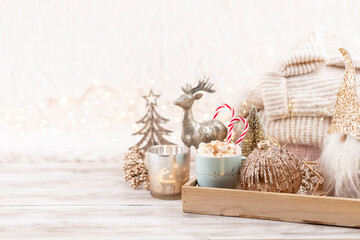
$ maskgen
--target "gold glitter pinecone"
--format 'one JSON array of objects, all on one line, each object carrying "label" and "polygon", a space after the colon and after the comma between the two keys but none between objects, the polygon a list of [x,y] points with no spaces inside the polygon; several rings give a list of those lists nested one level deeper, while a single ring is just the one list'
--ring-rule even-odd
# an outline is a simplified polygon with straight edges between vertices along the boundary
[{"label": "gold glitter pinecone", "polygon": [[130,149],[130,152],[126,153],[124,159],[124,165],[123,170],[124,168],[125,178],[124,176],[125,181],[130,181],[130,186],[134,189],[138,188],[139,187],[143,184],[145,189],[149,190],[149,181],[148,170],[147,170],[144,158],[145,158],[144,153],[139,147],[135,146]]},{"label": "gold glitter pinecone", "polygon": [[264,149],[255,148],[243,163],[240,170],[240,188],[246,190],[261,191],[287,193],[297,193],[300,188],[302,180],[302,173],[301,173],[298,159],[294,155],[283,148],[275,146],[271,146]]}]

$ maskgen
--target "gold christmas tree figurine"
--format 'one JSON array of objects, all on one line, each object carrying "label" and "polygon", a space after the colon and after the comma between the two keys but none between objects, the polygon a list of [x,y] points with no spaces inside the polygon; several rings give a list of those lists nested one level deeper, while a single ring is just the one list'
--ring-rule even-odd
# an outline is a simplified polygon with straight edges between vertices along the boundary
[{"label": "gold christmas tree figurine", "polygon": [[157,105],[156,99],[160,97],[160,95],[155,95],[151,89],[147,96],[143,96],[146,100],[146,105],[149,109],[143,118],[136,122],[138,124],[144,124],[144,126],[138,131],[131,135],[143,135],[140,141],[132,147],[138,147],[145,152],[149,148],[155,145],[165,144],[166,145],[172,145],[174,144],[165,139],[163,135],[169,135],[173,131],[168,130],[160,125],[169,121],[169,120],[163,117],[157,112],[155,108]]},{"label": "gold christmas tree figurine", "polygon": [[241,143],[242,153],[242,155],[247,157],[257,146],[260,141],[264,141],[268,140],[265,131],[263,124],[258,114],[257,109],[253,106],[250,111],[247,120],[249,124],[249,128],[248,132],[245,137]]}]

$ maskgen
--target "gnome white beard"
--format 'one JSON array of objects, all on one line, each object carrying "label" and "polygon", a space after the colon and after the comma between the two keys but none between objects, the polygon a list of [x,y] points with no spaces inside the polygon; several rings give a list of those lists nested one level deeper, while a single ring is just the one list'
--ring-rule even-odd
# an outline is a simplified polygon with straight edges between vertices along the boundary
[{"label": "gnome white beard", "polygon": [[345,134],[337,133],[326,137],[322,153],[320,159],[323,175],[324,173],[326,187],[328,194],[338,197],[356,198],[360,198],[360,142],[349,135],[346,135],[346,140],[342,142],[343,135]]}]

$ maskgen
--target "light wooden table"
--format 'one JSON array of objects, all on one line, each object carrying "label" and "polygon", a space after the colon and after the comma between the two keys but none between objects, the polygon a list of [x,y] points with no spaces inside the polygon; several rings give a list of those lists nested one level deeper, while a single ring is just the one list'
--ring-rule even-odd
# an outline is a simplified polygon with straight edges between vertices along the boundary
[{"label": "light wooden table", "polygon": [[118,162],[90,163],[62,163],[0,163],[0,239],[137,239],[230,239],[253,238],[257,239],[292,238],[360,238],[360,233],[359,229],[288,223],[272,221],[239,218],[186,214],[182,212],[180,200],[174,201],[168,201],[153,199],[146,190],[132,190],[123,179],[122,163]]}]

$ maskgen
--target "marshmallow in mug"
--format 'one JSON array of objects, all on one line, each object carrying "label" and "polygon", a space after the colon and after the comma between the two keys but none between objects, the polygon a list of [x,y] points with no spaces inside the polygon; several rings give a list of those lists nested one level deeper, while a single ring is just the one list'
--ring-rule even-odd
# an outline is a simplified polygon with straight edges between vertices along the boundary
[{"label": "marshmallow in mug", "polygon": [[228,157],[241,154],[241,148],[233,143],[228,143],[215,140],[216,141],[212,141],[209,143],[200,143],[199,147],[196,152],[197,154],[201,156],[218,157]]}]

